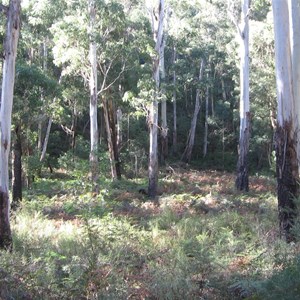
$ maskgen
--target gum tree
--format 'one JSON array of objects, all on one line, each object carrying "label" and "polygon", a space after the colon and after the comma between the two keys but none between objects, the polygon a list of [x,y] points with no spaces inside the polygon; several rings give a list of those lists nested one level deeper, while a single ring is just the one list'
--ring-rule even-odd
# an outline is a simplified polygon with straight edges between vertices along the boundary
[{"label": "gum tree", "polygon": [[234,2],[229,0],[229,14],[233,23],[235,24],[238,33],[240,45],[239,53],[240,57],[240,122],[239,145],[239,151],[237,167],[237,175],[235,184],[237,189],[241,191],[248,191],[249,189],[248,161],[249,151],[250,129],[250,112],[249,89],[249,22],[250,4],[250,0],[241,0],[241,19],[239,25],[233,8]]},{"label": "gum tree", "polygon": [[151,20],[153,37],[155,44],[155,53],[153,57],[153,78],[155,82],[155,90],[154,97],[151,102],[149,119],[150,139],[148,175],[149,176],[148,193],[149,197],[154,199],[157,193],[158,173],[158,147],[157,143],[158,131],[158,101],[160,85],[160,55],[164,52],[162,51],[163,43],[163,38],[164,18],[165,14],[164,9],[164,0],[159,0],[154,7],[150,7],[149,9]]},{"label": "gum tree", "polygon": [[2,77],[2,90],[1,97],[0,120],[1,120],[0,133],[1,144],[0,149],[0,248],[12,249],[12,241],[10,223],[10,211],[9,188],[9,158],[11,138],[11,122],[13,99],[15,72],[15,65],[17,53],[17,48],[20,29],[20,18],[21,0],[11,0],[8,7],[1,5],[0,8],[6,15],[7,20],[6,29],[6,35],[4,45]]},{"label": "gum tree", "polygon": [[294,200],[299,196],[299,154],[297,150],[297,143],[299,139],[299,90],[300,78],[299,74],[300,70],[299,59],[299,44],[300,40],[299,33],[299,25],[300,11],[299,6],[296,1],[288,0],[276,0],[272,1],[274,21],[275,47],[276,79],[277,91],[277,124],[275,140],[276,148],[276,167],[278,188],[277,186],[279,218],[280,233],[288,242],[293,240],[293,235],[291,231],[296,213],[296,206]]},{"label": "gum tree", "polygon": [[52,26],[51,30],[54,35],[54,41],[55,45],[53,50],[56,64],[63,68],[63,76],[69,75],[70,76],[81,77],[85,83],[89,85],[90,100],[89,104],[90,110],[90,161],[91,181],[96,191],[98,188],[96,183],[99,176],[98,159],[98,116],[97,116],[100,100],[103,106],[109,152],[111,169],[112,179],[120,178],[117,166],[119,162],[113,146],[115,137],[110,126],[110,119],[108,106],[110,100],[109,96],[114,89],[119,84],[121,76],[125,72],[127,60],[129,55],[125,49],[128,42],[124,36],[127,32],[125,27],[126,23],[122,5],[115,1],[89,0],[88,5],[83,1],[68,2],[68,7],[64,19],[59,21]]}]

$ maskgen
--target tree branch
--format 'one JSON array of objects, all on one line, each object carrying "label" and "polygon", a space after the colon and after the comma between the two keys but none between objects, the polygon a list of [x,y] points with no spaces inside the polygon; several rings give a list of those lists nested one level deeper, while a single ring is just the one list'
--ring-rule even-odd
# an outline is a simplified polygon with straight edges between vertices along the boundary
[{"label": "tree branch", "polygon": [[106,80],[108,72],[106,72],[102,85],[101,89],[98,91],[98,95],[99,95],[104,91],[108,90],[121,76],[124,73],[125,69],[125,65],[126,65],[124,62],[122,69],[119,73],[117,77],[110,83],[107,86],[106,84]]},{"label": "tree branch", "polygon": [[235,26],[237,30],[237,31],[241,38],[243,38],[243,29],[242,31],[235,16],[234,15],[232,7],[232,2],[229,0],[228,1],[227,3],[228,7],[228,14],[231,21]]},{"label": "tree branch", "polygon": [[2,4],[0,4],[0,12],[2,12],[6,14],[7,14],[8,10],[8,6],[6,6]]}]

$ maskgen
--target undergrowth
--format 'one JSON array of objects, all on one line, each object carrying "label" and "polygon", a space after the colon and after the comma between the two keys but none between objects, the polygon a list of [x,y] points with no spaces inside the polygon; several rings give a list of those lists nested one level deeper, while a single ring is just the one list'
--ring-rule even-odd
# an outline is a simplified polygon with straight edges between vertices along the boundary
[{"label": "undergrowth", "polygon": [[232,175],[220,172],[176,170],[174,174],[163,177],[160,181],[160,206],[155,206],[143,195],[138,192],[139,188],[145,186],[145,181],[123,179],[120,183],[103,182],[101,193],[96,196],[88,192],[89,186],[83,182],[79,184],[77,178],[39,180],[27,194],[20,207],[12,216],[12,225],[14,248],[12,253],[1,252],[0,267],[0,298],[5,299],[227,299],[296,299],[300,288],[300,266],[298,255],[300,247],[297,243],[287,245],[278,238],[276,204],[273,181],[267,178],[251,177],[252,191],[244,196],[234,191]]}]

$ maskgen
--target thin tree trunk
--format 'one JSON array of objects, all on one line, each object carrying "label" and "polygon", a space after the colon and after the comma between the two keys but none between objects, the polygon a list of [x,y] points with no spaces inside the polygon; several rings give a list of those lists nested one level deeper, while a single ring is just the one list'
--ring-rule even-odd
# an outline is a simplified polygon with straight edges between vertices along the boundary
[{"label": "thin tree trunk", "polygon": [[110,100],[108,104],[108,100],[104,99],[103,102],[103,106],[107,137],[110,158],[111,174],[113,180],[120,179],[121,179],[121,170],[119,156],[117,138],[117,136],[115,124],[114,109],[112,104]]},{"label": "thin tree trunk", "polygon": [[155,15],[155,11],[153,8],[151,17],[152,23],[152,30],[155,43],[156,56],[153,60],[153,76],[155,83],[155,93],[154,98],[151,104],[150,110],[149,121],[150,136],[149,159],[149,168],[148,166],[149,173],[148,194],[151,199],[156,199],[158,180],[158,164],[157,145],[158,123],[158,99],[160,83],[159,65],[161,49],[160,48],[162,44],[164,21],[164,0],[159,0],[158,3],[157,15]]},{"label": "thin tree trunk", "polygon": [[[197,120],[201,105],[200,102],[200,90],[201,89],[197,88],[196,93],[195,105],[193,117],[191,122],[191,126],[188,137],[185,150],[181,158],[181,160],[186,162],[190,162],[194,145],[195,136],[196,130]],[[201,59],[200,64],[198,82],[202,82],[201,81],[203,77],[204,65],[204,61],[205,60]]]},{"label": "thin tree trunk", "polygon": [[242,7],[240,32],[240,55],[241,59],[240,72],[240,127],[239,150],[239,154],[237,166],[237,176],[235,184],[237,189],[241,191],[249,191],[248,158],[249,151],[250,129],[250,114],[249,91],[249,18],[250,0],[242,0]]},{"label": "thin tree trunk", "polygon": [[18,204],[22,199],[22,149],[21,130],[19,125],[17,125],[15,129],[15,137],[13,145],[12,160],[13,160],[12,189],[12,198],[14,206],[17,206]]},{"label": "thin tree trunk", "polygon": [[120,151],[122,143],[122,137],[123,131],[122,122],[122,118],[123,116],[121,108],[118,108],[117,111],[117,145],[118,151]]},{"label": "thin tree trunk", "polygon": [[7,15],[6,35],[4,45],[3,59],[4,59],[3,67],[1,103],[0,114],[1,125],[0,130],[1,145],[0,148],[0,248],[5,249],[12,249],[12,240],[10,224],[10,211],[9,188],[9,157],[11,138],[11,117],[12,113],[13,97],[15,74],[15,64],[17,52],[17,47],[20,29],[20,11],[21,7],[20,0],[10,0],[8,8],[5,8]]},{"label": "thin tree trunk", "polygon": [[121,178],[121,162],[119,156],[118,136],[118,134],[116,124],[116,114],[115,107],[112,99],[108,104],[108,110],[109,122],[111,134],[113,151],[114,155],[114,162],[113,160],[115,171],[116,169],[116,179],[120,180]]},{"label": "thin tree trunk", "polygon": [[72,160],[75,161],[75,157],[76,139],[77,121],[77,116],[76,103],[75,106],[73,110],[72,117],[71,135],[71,147],[73,156]]},{"label": "thin tree trunk", "polygon": [[127,148],[129,152],[130,150],[130,115],[128,112],[127,121]]},{"label": "thin tree trunk", "polygon": [[98,132],[97,105],[98,105],[97,74],[97,48],[95,40],[95,32],[94,32],[96,9],[95,0],[89,0],[88,4],[89,6],[90,28],[90,47],[89,52],[90,66],[91,70],[89,82],[90,92],[90,160],[91,180],[94,192],[98,193],[99,191],[98,183],[97,182],[99,177],[98,164],[98,139],[99,141]]},{"label": "thin tree trunk", "polygon": [[204,136],[203,153],[203,157],[206,157],[207,153],[208,135],[208,118],[209,96],[209,87],[207,83],[206,89],[206,93],[205,108],[205,119]]},{"label": "thin tree trunk", "polygon": [[43,119],[43,115],[40,115],[38,121],[38,129],[37,131],[38,137],[37,146],[38,152],[39,154],[42,149],[42,135]]},{"label": "thin tree trunk", "polygon": [[166,31],[163,35],[162,39],[162,43],[160,47],[160,57],[159,61],[160,69],[160,83],[164,83],[162,84],[160,92],[162,96],[163,96],[161,102],[161,156],[161,163],[163,163],[164,164],[166,159],[168,155],[168,134],[167,113],[167,105],[166,96],[165,98],[166,91],[164,86],[165,82],[165,53],[165,48],[167,36],[167,32]]},{"label": "thin tree trunk", "polygon": [[48,121],[47,129],[46,131],[43,147],[42,152],[40,158],[40,162],[43,162],[45,160],[47,148],[48,143],[51,129],[52,123],[52,118],[50,117]]},{"label": "thin tree trunk", "polygon": [[177,111],[176,92],[176,73],[175,69],[176,57],[176,49],[174,45],[173,56],[173,64],[174,68],[173,75],[173,99],[172,97],[173,105],[173,154],[176,154],[177,152]]},{"label": "thin tree trunk", "polygon": [[299,38],[294,35],[299,29],[294,27],[300,16],[299,8],[294,7],[295,11],[291,11],[292,4],[298,4],[285,0],[272,1],[274,19],[275,49],[277,94],[277,128],[275,137],[276,151],[277,192],[278,196],[279,225],[281,236],[289,242],[295,238],[291,230],[296,216],[296,206],[294,201],[299,197],[299,162],[297,158],[297,146],[299,130],[299,111],[296,111],[297,103],[300,100],[295,97],[297,93],[297,89],[293,92],[294,84],[299,84],[299,77],[295,74],[299,74],[299,58],[292,56],[298,54],[293,51],[295,44],[295,37],[299,42]]},{"label": "thin tree trunk", "polygon": [[[45,90],[41,89],[41,99],[43,104],[41,110],[40,115],[38,121],[38,143],[37,148],[38,146],[38,152],[43,151],[43,141],[42,143],[43,137],[43,128],[44,122],[46,119],[45,109],[47,105],[45,99],[44,91]],[[48,56],[48,49],[47,42],[48,44],[48,39],[49,38],[45,37],[43,42],[41,46],[42,46],[42,50],[41,51],[42,53],[43,65],[42,65],[44,72],[47,72],[47,68],[48,66],[47,62]]]}]

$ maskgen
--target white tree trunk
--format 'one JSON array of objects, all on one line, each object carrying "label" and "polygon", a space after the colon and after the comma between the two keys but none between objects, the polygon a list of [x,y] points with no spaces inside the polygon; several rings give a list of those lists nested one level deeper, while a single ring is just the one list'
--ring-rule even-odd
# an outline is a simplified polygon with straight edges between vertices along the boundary
[{"label": "white tree trunk", "polygon": [[51,129],[52,124],[52,120],[53,121],[51,117],[50,117],[48,121],[47,129],[46,131],[43,147],[42,152],[40,158],[40,162],[43,162],[45,160],[47,148],[48,143]]},{"label": "white tree trunk", "polygon": [[299,89],[296,85],[299,84],[299,57],[293,56],[298,54],[297,45],[299,41],[299,29],[297,28],[300,16],[300,12],[295,1],[285,0],[272,0],[274,20],[275,46],[276,76],[277,90],[277,124],[275,141],[276,143],[276,159],[277,183],[280,234],[288,241],[292,241],[294,237],[291,231],[296,215],[296,206],[293,200],[298,198],[299,192],[298,184],[299,176],[299,165],[297,157],[297,146],[299,131],[299,110],[297,110],[299,101],[298,97]]},{"label": "white tree trunk", "polygon": [[20,0],[11,0],[7,12],[6,38],[5,36],[3,59],[4,58],[3,68],[2,89],[1,99],[0,118],[1,122],[0,131],[1,144],[0,149],[0,248],[6,248],[8,249],[12,247],[12,242],[10,224],[10,211],[9,188],[9,158],[11,138],[11,117],[12,113],[13,97],[15,74],[15,64],[17,52],[17,47],[20,29]]},{"label": "white tree trunk", "polygon": [[[164,96],[161,101],[161,150],[162,162],[164,162],[167,157],[168,153],[168,135],[167,114],[167,104],[166,99]],[[164,52],[165,42],[164,40],[163,45],[161,50],[160,61],[160,71],[161,81],[165,82],[165,73]],[[163,95],[165,94],[165,88],[164,88],[160,90]]]},{"label": "white tree trunk", "polygon": [[151,13],[152,28],[153,36],[155,44],[156,55],[153,60],[153,77],[155,81],[155,95],[150,108],[149,122],[150,136],[149,159],[149,175],[148,194],[150,198],[155,199],[157,193],[158,175],[157,135],[158,133],[158,99],[160,83],[160,76],[159,72],[160,58],[161,48],[163,36],[164,18],[164,0],[158,0],[158,4],[156,9],[152,8]]},{"label": "white tree trunk", "polygon": [[[167,113],[167,103],[165,95],[166,91],[164,85],[160,89],[160,92],[163,96],[161,102],[161,161],[164,163],[168,155],[168,134]],[[164,33],[163,34],[162,38],[162,42],[160,46],[160,55],[159,53],[160,58],[159,62],[160,68],[160,82],[164,83],[165,84],[165,47],[167,39],[168,27],[168,19],[169,13],[167,8],[166,28]]]},{"label": "white tree trunk", "polygon": [[[194,145],[197,121],[199,112],[201,107],[200,100],[200,90],[198,87],[196,91],[195,106],[193,116],[191,123],[191,126],[188,137],[185,150],[181,158],[181,160],[186,162],[190,162]],[[204,61],[205,60],[201,59],[200,64],[198,82],[200,83],[202,79],[204,70]]]},{"label": "white tree trunk", "polygon": [[[42,151],[43,145],[42,138],[43,140],[43,126],[44,122],[46,119],[46,113],[45,115],[46,105],[44,91],[45,90],[41,89],[41,100],[43,104],[40,110],[41,110],[38,120],[38,141],[37,146],[38,152]],[[47,44],[48,40],[47,37],[45,37],[42,46],[42,50],[43,68],[44,72],[47,72],[47,67],[48,49]]]},{"label": "white tree trunk", "polygon": [[98,165],[98,139],[99,141],[98,132],[98,126],[97,111],[98,101],[97,78],[97,52],[96,43],[94,39],[95,32],[94,32],[96,9],[95,4],[95,0],[89,0],[88,4],[89,6],[90,28],[90,47],[89,51],[90,69],[91,67],[90,74],[89,82],[90,92],[90,157],[91,179],[93,187],[93,191],[98,192],[98,186],[97,181],[99,176]]},{"label": "white tree trunk", "polygon": [[[300,8],[299,1],[292,0],[288,0],[289,15],[290,33],[291,60],[292,62],[292,76],[294,104],[294,112],[300,112],[300,16]],[[300,117],[297,113],[294,117],[294,122],[295,130],[300,130]],[[300,141],[297,144],[297,156],[299,167],[300,169]]]},{"label": "white tree trunk", "polygon": [[239,155],[237,167],[237,171],[236,186],[238,190],[245,191],[249,191],[248,168],[248,156],[249,150],[250,128],[250,113],[249,90],[249,18],[250,0],[242,0],[241,24],[239,28],[240,42],[240,57],[241,61],[240,68],[240,127],[239,150]]},{"label": "white tree trunk", "polygon": [[122,120],[123,116],[121,108],[118,108],[117,111],[117,146],[119,151],[120,151],[122,143],[122,137],[123,131]]}]

